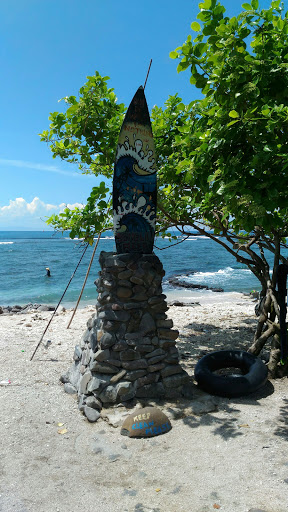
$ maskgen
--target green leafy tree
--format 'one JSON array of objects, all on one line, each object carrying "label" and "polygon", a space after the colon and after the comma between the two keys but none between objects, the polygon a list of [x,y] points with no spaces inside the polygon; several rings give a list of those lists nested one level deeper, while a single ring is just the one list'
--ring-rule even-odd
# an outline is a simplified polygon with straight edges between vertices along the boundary
[{"label": "green leafy tree", "polygon": [[[276,270],[280,262],[286,263],[288,227],[288,146],[286,133],[288,126],[288,17],[279,1],[273,1],[269,9],[259,10],[258,0],[243,4],[244,11],[234,18],[225,17],[225,7],[217,0],[207,0],[199,4],[200,12],[191,26],[193,34],[188,35],[186,42],[169,55],[178,61],[178,71],[189,70],[191,84],[201,90],[203,98],[185,105],[177,95],[169,97],[163,108],[153,107],[152,122],[159,164],[158,181],[159,188],[158,231],[163,234],[172,227],[177,227],[185,237],[193,230],[206,235],[222,246],[240,262],[248,266],[261,283],[262,306],[251,352],[259,354],[266,343],[271,341],[268,367],[273,376],[279,369],[280,351],[279,342],[279,308],[276,287]],[[96,73],[80,90],[79,100],[73,96],[65,98],[68,107],[65,113],[52,113],[50,130],[42,133],[40,137],[50,145],[53,155],[79,165],[81,171],[112,178],[113,163],[117,140],[125,109],[118,104],[113,90],[107,87],[107,78]],[[48,222],[58,229],[71,229],[71,236],[82,236],[91,242],[100,228],[111,227],[111,192],[104,182],[94,188],[85,208],[72,211],[68,209],[60,216],[52,216]],[[287,363],[279,370],[287,371]]]}]

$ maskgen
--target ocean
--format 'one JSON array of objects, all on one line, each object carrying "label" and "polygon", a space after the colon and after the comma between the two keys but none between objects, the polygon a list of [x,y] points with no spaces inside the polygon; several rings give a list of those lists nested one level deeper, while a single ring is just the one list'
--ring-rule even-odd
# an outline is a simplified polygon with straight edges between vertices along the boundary
[{"label": "ocean", "polygon": [[[60,299],[76,267],[83,251],[83,246],[80,240],[71,240],[67,234],[57,234],[51,231],[0,231],[0,306],[24,305],[30,303],[56,305]],[[239,263],[223,248],[205,236],[195,236],[180,244],[172,246],[168,239],[155,239],[155,253],[162,261],[166,274],[164,280],[163,291],[169,300],[175,299],[180,300],[197,301],[201,297],[219,296],[218,300],[221,300],[221,293],[213,292],[209,290],[201,290],[181,288],[175,288],[168,283],[168,278],[175,275],[184,282],[205,285],[211,288],[223,288],[225,292],[235,292],[248,293],[252,290],[260,290],[259,282],[245,265]],[[112,235],[105,235],[100,240],[79,307],[96,303],[97,296],[96,288],[94,282],[100,269],[99,260],[100,251],[115,251],[114,239]],[[77,301],[92,254],[93,248],[89,247],[86,252],[64,297],[61,304],[67,307],[73,307]],[[46,274],[46,267],[50,267],[51,275],[50,279]]]}]

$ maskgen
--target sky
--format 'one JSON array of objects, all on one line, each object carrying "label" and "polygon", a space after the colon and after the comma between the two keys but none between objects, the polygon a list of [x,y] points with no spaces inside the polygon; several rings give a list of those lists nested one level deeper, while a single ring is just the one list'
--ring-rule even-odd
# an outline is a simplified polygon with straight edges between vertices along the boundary
[{"label": "sky", "polygon": [[[177,93],[186,103],[202,95],[189,81],[189,71],[177,73],[177,61],[169,59],[169,53],[183,44],[191,30],[190,26],[199,11],[197,0],[147,0],[138,3],[133,0],[81,0],[52,0],[45,2],[38,0],[0,0],[0,56],[1,60],[0,131],[0,230],[40,229],[50,230],[44,220],[53,213],[59,213],[66,205],[70,207],[84,204],[92,188],[101,180],[93,176],[81,175],[76,166],[52,157],[52,153],[46,143],[40,141],[39,133],[49,128],[49,113],[62,110],[59,99],[71,95],[76,95],[88,76],[94,74],[96,70],[103,76],[110,76],[109,86],[114,88],[118,100],[128,106],[139,85],[144,84],[150,60],[153,60],[145,92],[150,110],[155,104],[162,107],[169,95]],[[227,15],[231,16],[239,14],[243,0],[223,0]],[[260,6],[266,8],[270,5],[269,0],[260,0]]]}]

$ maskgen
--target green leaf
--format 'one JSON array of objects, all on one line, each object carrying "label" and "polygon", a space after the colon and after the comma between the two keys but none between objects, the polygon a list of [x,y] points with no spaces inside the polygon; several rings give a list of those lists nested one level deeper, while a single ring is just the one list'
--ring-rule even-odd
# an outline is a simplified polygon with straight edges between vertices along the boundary
[{"label": "green leaf", "polygon": [[196,57],[200,58],[207,49],[208,48],[208,44],[206,43],[200,43],[194,46],[194,54]]},{"label": "green leaf", "polygon": [[246,10],[253,10],[251,5],[247,3],[243,3],[245,4],[242,4],[242,8]]},{"label": "green leaf", "polygon": [[201,31],[201,27],[199,23],[195,21],[196,22],[192,22],[191,25],[191,29],[196,32],[200,32]]},{"label": "green leaf", "polygon": [[199,8],[203,9],[207,10],[205,9],[209,10],[210,9],[212,4],[212,0],[204,0],[204,2],[200,4],[199,3]]},{"label": "green leaf", "polygon": [[177,51],[175,49],[173,52],[172,50],[169,54],[169,57],[172,59],[176,59],[179,55]]},{"label": "green leaf", "polygon": [[228,123],[227,126],[228,127],[229,127],[240,121],[240,119],[235,119],[237,120],[234,120]]},{"label": "green leaf", "polygon": [[239,118],[239,113],[237,111],[233,110],[232,109],[229,113],[229,116],[232,118]]}]

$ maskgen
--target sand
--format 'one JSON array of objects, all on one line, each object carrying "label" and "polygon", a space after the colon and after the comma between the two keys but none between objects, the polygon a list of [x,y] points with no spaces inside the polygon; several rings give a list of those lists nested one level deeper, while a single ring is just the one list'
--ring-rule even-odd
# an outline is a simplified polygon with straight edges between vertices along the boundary
[{"label": "sand", "polygon": [[[119,434],[126,408],[118,407],[102,411],[104,418],[90,424],[79,411],[75,397],[65,394],[59,378],[71,365],[74,347],[80,340],[88,319],[95,312],[92,306],[78,310],[69,331],[66,327],[72,311],[61,311],[55,317],[44,340],[53,342],[47,350],[42,344],[31,363],[30,358],[50,318],[52,313],[35,313],[0,316],[0,381],[11,380],[9,384],[0,386],[1,413],[0,432],[1,443],[0,472],[0,512],[177,512],[207,512],[217,510],[224,512],[288,512],[288,382],[286,378],[269,382],[259,391],[243,398],[233,399],[214,397],[195,388],[195,398],[174,403],[156,404],[171,418],[172,430],[167,434],[148,439],[130,439]],[[197,360],[208,350],[228,348],[247,348],[251,343],[256,322],[253,301],[239,294],[211,294],[210,299],[199,300],[200,305],[169,308],[168,314],[180,332],[178,345],[183,366],[192,376]]]}]

